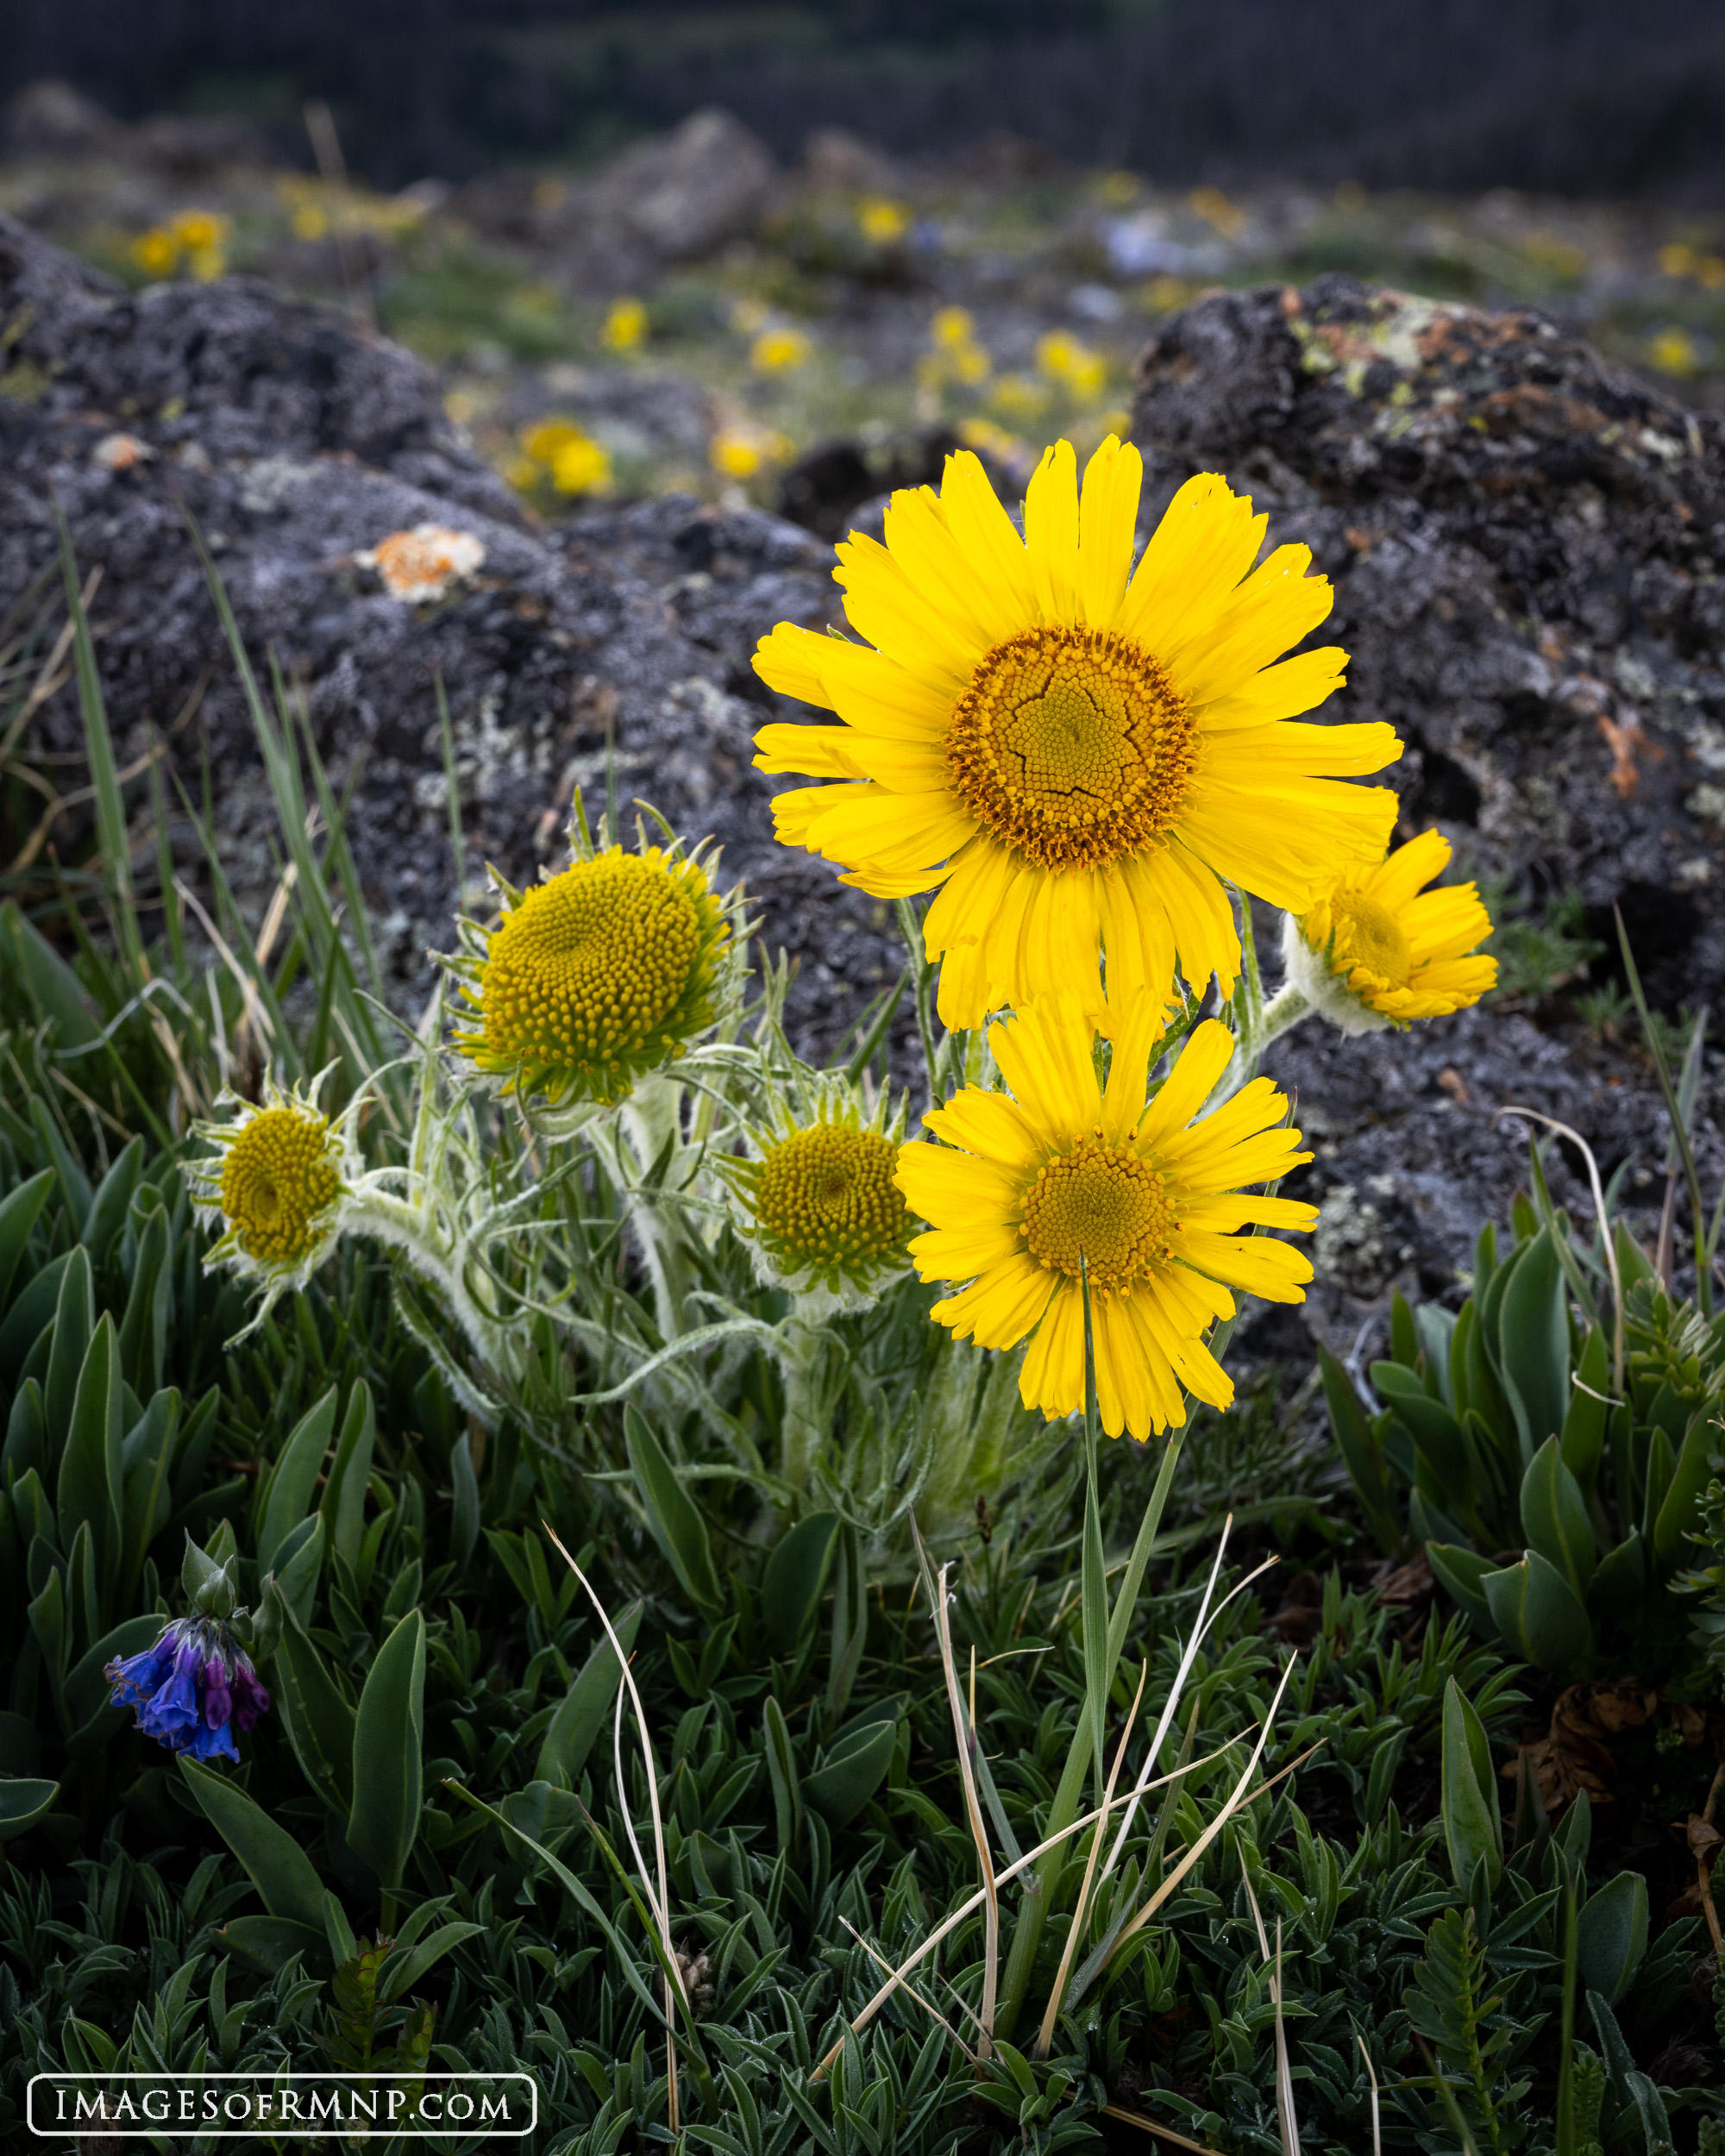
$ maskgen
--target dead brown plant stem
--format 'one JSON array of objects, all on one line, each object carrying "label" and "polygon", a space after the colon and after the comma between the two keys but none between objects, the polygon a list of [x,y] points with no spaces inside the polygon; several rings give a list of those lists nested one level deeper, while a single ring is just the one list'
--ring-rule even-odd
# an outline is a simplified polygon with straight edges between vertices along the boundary
[{"label": "dead brown plant stem", "polygon": [[1076,1952],[1083,1934],[1093,1885],[1113,1804],[1114,1789],[1149,1676],[1148,1660],[1143,1664],[1134,1699],[1120,1737],[1105,1787],[1103,1801],[1060,1961],[1035,2043],[1032,2055],[1042,2060],[1049,2056],[1060,2008],[1065,1994]]},{"label": "dead brown plant stem", "polygon": [[[971,1725],[961,1696],[951,1641],[947,1602],[948,1565],[941,1566],[934,1596],[937,1633],[958,1752],[968,1820],[977,1853],[985,1897],[983,1989],[979,2018],[978,2053],[983,2060],[991,2057],[999,1973],[999,1900],[994,1872],[981,1808],[971,1755]],[[974,1665],[971,1692],[974,1714]]]}]

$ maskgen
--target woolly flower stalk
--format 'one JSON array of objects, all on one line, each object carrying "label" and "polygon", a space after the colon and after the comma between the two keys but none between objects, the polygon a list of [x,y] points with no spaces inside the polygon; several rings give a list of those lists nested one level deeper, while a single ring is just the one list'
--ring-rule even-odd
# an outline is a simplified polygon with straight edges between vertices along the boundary
[{"label": "woolly flower stalk", "polygon": [[237,1111],[229,1121],[199,1123],[195,1131],[215,1149],[189,1166],[192,1201],[201,1220],[222,1226],[223,1233],[204,1260],[206,1269],[231,1269],[246,1282],[264,1288],[263,1300],[248,1331],[259,1325],[281,1294],[302,1291],[336,1245],[361,1164],[353,1134],[354,1107],[334,1123],[316,1106],[327,1071],[309,1089],[284,1092],[267,1077],[261,1105],[224,1091],[216,1105]]},{"label": "woolly flower stalk", "polygon": [[1264,1012],[1272,1033],[1313,1008],[1346,1035],[1356,1035],[1453,1012],[1477,1002],[1496,982],[1497,961],[1475,950],[1492,931],[1492,924],[1473,882],[1425,890],[1449,865],[1452,848],[1440,832],[1431,829],[1372,867],[1351,866],[1341,872],[1302,917],[1283,919],[1283,955],[1287,984]]},{"label": "woolly flower stalk", "polygon": [[489,929],[463,923],[465,953],[445,962],[460,981],[466,1006],[458,1014],[453,1044],[458,1052],[525,1106],[536,1101],[555,1110],[583,1104],[610,1105],[625,1097],[641,1079],[678,1058],[717,1017],[732,924],[699,856],[685,855],[678,845],[627,852],[617,844],[595,852],[575,829],[572,865],[523,893],[498,880],[504,902],[499,923]]},{"label": "woolly flower stalk", "polygon": [[1104,1008],[1098,961],[1106,958],[1109,997],[1170,1000],[1176,968],[1196,991],[1214,975],[1226,997],[1241,965],[1229,885],[1300,912],[1342,868],[1381,859],[1396,812],[1393,793],[1346,782],[1391,763],[1402,748],[1388,724],[1295,724],[1340,686],[1346,655],[1334,646],[1282,658],[1330,613],[1332,592],[1303,546],[1283,546],[1258,561],[1268,521],[1214,473],[1182,486],[1132,567],[1142,467],[1138,450],[1109,436],[1079,477],[1070,442],[1049,448],[1028,484],[1021,535],[970,453],[949,458],[941,487],[895,492],[887,512],[884,546],[857,534],[837,548],[846,614],[861,643],[781,624],[758,647],[756,670],[776,691],[837,712],[834,726],[768,725],[756,736],[759,768],[838,782],[781,793],[773,803],[778,837],[846,867],[846,881],[881,899],[934,892],[923,926],[927,958],[942,960],[938,1013],[949,1029],[976,1027],[990,1011],[1075,990],[1094,1017]]},{"label": "woolly flower stalk", "polygon": [[1255,1081],[1205,1120],[1194,1122],[1233,1054],[1233,1035],[1214,1019],[1196,1027],[1158,1091],[1146,1101],[1146,1082],[1162,1026],[1159,1010],[1145,999],[1111,1012],[1113,1052],[1106,1087],[1097,1078],[1092,1024],[1082,995],[1041,998],[988,1035],[1011,1095],[969,1086],[923,1119],[942,1144],[908,1144],[900,1152],[899,1182],[913,1210],[932,1224],[909,1247],[922,1278],[966,1284],[932,1307],[933,1319],[985,1348],[1005,1349],[1030,1339],[1019,1378],[1022,1401],[1052,1420],[1082,1408],[1085,1387],[1083,1275],[1091,1288],[1098,1407],[1106,1432],[1143,1438],[1184,1420],[1181,1388],[1217,1407],[1232,1401],[1233,1387],[1203,1342],[1212,1323],[1235,1314],[1234,1288],[1275,1301],[1300,1302],[1313,1267],[1291,1244],[1242,1228],[1310,1229],[1317,1212],[1307,1203],[1248,1194],[1243,1187],[1277,1180],[1310,1158],[1296,1131],[1281,1125],[1288,1101],[1265,1078]]}]

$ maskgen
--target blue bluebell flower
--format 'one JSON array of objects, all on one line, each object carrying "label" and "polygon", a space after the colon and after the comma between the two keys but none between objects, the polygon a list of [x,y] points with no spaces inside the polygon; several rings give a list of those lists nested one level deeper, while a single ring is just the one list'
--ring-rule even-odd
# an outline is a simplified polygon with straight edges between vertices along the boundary
[{"label": "blue bluebell flower", "polygon": [[249,1659],[221,1621],[205,1617],[188,1617],[169,1622],[154,1645],[137,1654],[106,1665],[113,1703],[136,1707],[136,1727],[171,1750],[203,1761],[219,1757],[238,1761],[233,1733],[248,1733],[271,1703]]}]

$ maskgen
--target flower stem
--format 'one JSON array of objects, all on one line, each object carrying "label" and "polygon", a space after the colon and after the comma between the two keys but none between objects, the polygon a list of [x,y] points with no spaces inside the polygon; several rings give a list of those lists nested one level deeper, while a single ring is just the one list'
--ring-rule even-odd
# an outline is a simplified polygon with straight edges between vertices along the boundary
[{"label": "flower stem", "polygon": [[1256,1075],[1268,1045],[1308,1015],[1313,1007],[1302,991],[1291,981],[1286,981],[1266,1002],[1259,999],[1256,1011],[1250,1011],[1237,1036],[1235,1051],[1208,1106],[1212,1112],[1236,1094]]},{"label": "flower stem", "polygon": [[800,1493],[807,1490],[821,1440],[825,1420],[825,1342],[819,1330],[790,1316],[781,1326],[778,1358],[784,1386],[785,1401],[781,1441],[781,1472],[785,1482]]}]

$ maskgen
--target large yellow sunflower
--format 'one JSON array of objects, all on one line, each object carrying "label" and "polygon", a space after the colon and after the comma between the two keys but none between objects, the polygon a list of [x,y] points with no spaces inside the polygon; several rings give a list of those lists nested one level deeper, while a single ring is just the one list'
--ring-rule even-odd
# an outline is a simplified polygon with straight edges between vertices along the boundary
[{"label": "large yellow sunflower", "polygon": [[781,794],[774,804],[778,837],[850,868],[846,881],[882,898],[940,889],[925,919],[927,954],[944,959],[938,1006],[947,1026],[975,1026],[990,1011],[1075,987],[1100,1011],[1099,950],[1115,1003],[1143,989],[1165,1002],[1177,963],[1195,989],[1213,974],[1230,993],[1239,950],[1226,881],[1295,912],[1345,862],[1380,859],[1395,816],[1394,795],[1340,782],[1392,762],[1401,746],[1388,724],[1290,724],[1340,683],[1346,655],[1329,647],[1270,664],[1329,614],[1332,592],[1303,546],[1280,547],[1254,569],[1268,521],[1214,474],[1182,486],[1131,574],[1142,468],[1138,451],[1111,436],[1089,461],[1081,500],[1072,446],[1050,448],[1028,486],[1021,538],[973,454],[949,458],[939,497],[925,487],[892,497],[884,546],[857,534],[837,548],[847,614],[862,644],[781,624],[758,647],[756,668],[773,688],[837,712],[839,726],[768,725],[757,735],[758,768],[845,782]]},{"label": "large yellow sunflower", "polygon": [[1299,1302],[1312,1265],[1288,1243],[1238,1232],[1250,1225],[1307,1230],[1317,1218],[1311,1205],[1241,1192],[1240,1186],[1276,1180],[1310,1158],[1297,1131],[1279,1125],[1287,1101],[1268,1079],[1256,1079],[1206,1120],[1193,1122],[1233,1054],[1233,1035],[1214,1019],[1196,1028],[1160,1090],[1146,1106],[1146,1077],[1161,1027],[1160,1008],[1143,997],[1113,1012],[1112,1063],[1105,1089],[1095,1076],[1091,1017],[1080,996],[1044,997],[989,1031],[989,1043],[1012,1095],[968,1087],[923,1119],[948,1145],[907,1144],[900,1150],[897,1179],[912,1209],[932,1224],[909,1248],[921,1277],[969,1283],[932,1307],[935,1319],[986,1348],[1005,1349],[1032,1335],[1019,1380],[1023,1401],[1052,1420],[1082,1407],[1085,1387],[1081,1251],[1089,1271],[1099,1411],[1107,1432],[1145,1438],[1181,1419],[1181,1387],[1216,1407],[1230,1402],[1233,1387],[1201,1339],[1213,1321],[1233,1313],[1233,1287],[1275,1301]]},{"label": "large yellow sunflower", "polygon": [[1349,865],[1323,890],[1302,919],[1289,915],[1283,924],[1283,956],[1288,979],[1306,1000],[1346,1033],[1357,1033],[1453,1012],[1476,1002],[1496,983],[1497,961],[1474,950],[1492,931],[1492,922],[1472,882],[1427,891],[1423,887],[1448,867],[1452,848],[1440,831],[1429,829],[1374,866]]}]

